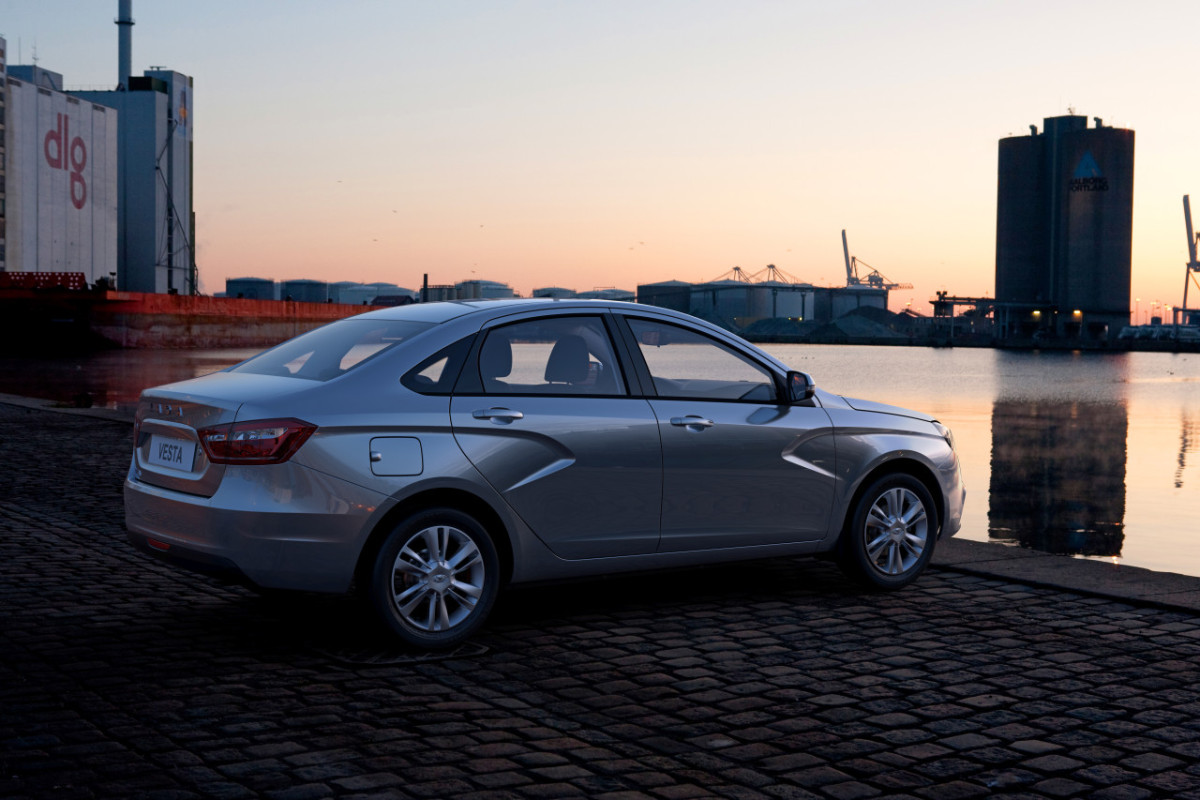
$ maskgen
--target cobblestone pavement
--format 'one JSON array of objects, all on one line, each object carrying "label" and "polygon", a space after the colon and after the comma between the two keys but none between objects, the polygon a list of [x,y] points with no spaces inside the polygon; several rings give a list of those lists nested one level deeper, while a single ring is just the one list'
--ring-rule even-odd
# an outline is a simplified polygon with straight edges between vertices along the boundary
[{"label": "cobblestone pavement", "polygon": [[890,595],[861,593],[820,562],[787,560],[511,592],[475,645],[442,660],[401,659],[352,599],[270,599],[170,569],[137,554],[124,540],[120,488],[131,434],[129,425],[0,405],[0,797],[531,798],[948,798],[991,797],[1200,798],[1200,617],[936,569],[908,590]]}]

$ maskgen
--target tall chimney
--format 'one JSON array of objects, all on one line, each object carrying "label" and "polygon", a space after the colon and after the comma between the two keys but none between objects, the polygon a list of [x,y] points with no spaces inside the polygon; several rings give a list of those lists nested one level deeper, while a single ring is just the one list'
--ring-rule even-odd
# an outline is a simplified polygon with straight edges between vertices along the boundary
[{"label": "tall chimney", "polygon": [[119,0],[119,18],[115,21],[119,28],[119,83],[122,89],[128,90],[131,73],[131,39],[134,22],[131,12],[132,0]]}]

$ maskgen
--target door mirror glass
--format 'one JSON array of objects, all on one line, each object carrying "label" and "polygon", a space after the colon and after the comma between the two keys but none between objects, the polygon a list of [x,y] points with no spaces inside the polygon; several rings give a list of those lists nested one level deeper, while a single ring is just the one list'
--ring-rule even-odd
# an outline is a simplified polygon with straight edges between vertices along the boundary
[{"label": "door mirror glass", "polygon": [[811,377],[807,373],[796,371],[789,371],[787,375],[787,381],[789,396],[791,402],[799,402],[806,401],[812,398],[815,390],[815,386]]}]

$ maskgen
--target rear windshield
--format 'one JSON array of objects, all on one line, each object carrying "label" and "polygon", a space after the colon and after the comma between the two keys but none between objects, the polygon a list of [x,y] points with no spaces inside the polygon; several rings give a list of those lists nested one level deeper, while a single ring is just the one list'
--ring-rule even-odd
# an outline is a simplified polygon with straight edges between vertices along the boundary
[{"label": "rear windshield", "polygon": [[402,320],[347,319],[329,324],[299,336],[231,368],[230,372],[238,372],[326,381],[342,375],[422,331],[432,327],[433,323]]}]

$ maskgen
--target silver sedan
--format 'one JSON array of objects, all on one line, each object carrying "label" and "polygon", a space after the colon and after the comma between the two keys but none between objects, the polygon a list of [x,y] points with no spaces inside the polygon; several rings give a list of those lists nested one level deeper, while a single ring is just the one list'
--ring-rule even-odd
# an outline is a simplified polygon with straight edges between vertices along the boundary
[{"label": "silver sedan", "polygon": [[266,589],[367,593],[383,622],[406,643],[425,649],[458,644],[484,623],[502,586],[512,583],[780,556],[831,555],[855,578],[875,588],[898,589],[916,579],[929,563],[937,539],[958,531],[965,495],[950,430],[924,414],[822,392],[810,379],[721,328],[665,309],[618,302],[521,300],[421,304],[382,310],[328,324],[221,372],[145,391],[139,401],[133,458],[124,488],[127,527],[133,544],[160,558]]}]

